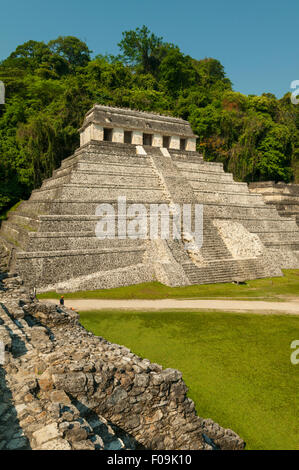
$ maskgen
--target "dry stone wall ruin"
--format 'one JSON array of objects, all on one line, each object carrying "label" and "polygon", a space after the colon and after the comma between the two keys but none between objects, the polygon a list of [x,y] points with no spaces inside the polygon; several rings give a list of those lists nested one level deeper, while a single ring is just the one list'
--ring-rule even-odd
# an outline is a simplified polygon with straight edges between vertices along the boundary
[{"label": "dry stone wall ruin", "polygon": [[[124,109],[95,105],[87,114],[80,132],[81,146],[73,155],[66,159],[47,181],[14,211],[2,225],[0,235],[10,253],[9,268],[18,271],[26,283],[42,291],[59,289],[65,291],[106,288],[156,280],[171,286],[223,282],[230,282],[236,279],[250,279],[282,275],[281,268],[299,268],[299,230],[293,217],[281,217],[275,206],[264,203],[262,195],[250,192],[246,183],[234,182],[232,174],[224,172],[222,164],[206,162],[196,150],[196,138],[188,122],[181,119]],[[99,239],[96,235],[96,227],[100,217],[95,213],[99,204],[108,203],[117,211],[118,197],[125,197],[128,204],[141,203],[148,211],[151,204],[164,204],[170,208],[170,217],[175,218],[173,207],[184,204],[203,204],[203,245],[197,249],[188,232],[183,235],[191,244],[190,250],[185,249],[185,240],[161,239]]]},{"label": "dry stone wall ruin", "polygon": [[180,372],[174,369],[167,369],[135,355],[126,347],[111,343],[85,330],[79,323],[77,313],[71,310],[61,309],[52,304],[42,304],[31,298],[20,277],[15,274],[2,273],[0,279],[0,340],[5,344],[5,362],[0,367],[0,450],[28,449],[53,450],[190,449],[206,450],[217,449],[243,449],[245,444],[235,432],[223,428],[211,420],[197,417],[193,401],[186,396],[187,389]]},{"label": "dry stone wall ruin", "polygon": [[[268,205],[276,208],[280,216],[288,218],[294,218],[299,226],[299,184],[289,183],[280,182],[276,183],[273,181],[267,181],[265,182],[250,183],[249,188],[251,193],[263,195],[264,200]],[[296,249],[299,250],[299,244]]]}]

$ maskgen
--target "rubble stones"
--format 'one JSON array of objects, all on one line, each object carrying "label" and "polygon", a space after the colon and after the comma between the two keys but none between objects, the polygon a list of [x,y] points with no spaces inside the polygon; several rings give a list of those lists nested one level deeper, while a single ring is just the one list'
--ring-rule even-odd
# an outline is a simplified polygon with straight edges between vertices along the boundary
[{"label": "rubble stones", "polygon": [[7,274],[5,286],[0,294],[0,338],[5,342],[7,357],[4,366],[0,370],[1,401],[0,406],[0,449],[83,450],[112,450],[141,448],[156,449],[212,449],[211,445],[204,440],[204,435],[222,449],[241,449],[245,446],[241,438],[231,430],[224,429],[211,420],[199,418],[196,414],[194,404],[186,395],[187,388],[179,371],[172,369],[165,369],[135,355],[125,347],[110,343],[101,337],[95,337],[80,325],[77,313],[66,309],[62,310],[51,304],[42,304],[36,301],[19,302],[24,295],[22,280],[13,274]]}]

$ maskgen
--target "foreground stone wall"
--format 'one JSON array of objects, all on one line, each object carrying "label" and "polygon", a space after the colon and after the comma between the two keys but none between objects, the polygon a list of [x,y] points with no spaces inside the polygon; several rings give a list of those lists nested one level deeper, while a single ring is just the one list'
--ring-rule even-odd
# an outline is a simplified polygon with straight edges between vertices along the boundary
[{"label": "foreground stone wall", "polygon": [[186,396],[187,388],[179,371],[172,369],[165,369],[133,354],[126,347],[111,343],[86,331],[79,323],[77,312],[57,309],[54,304],[43,304],[31,300],[19,277],[14,275],[2,275],[0,305],[0,340],[4,342],[6,350],[5,365],[1,368],[0,383],[3,398],[0,407],[0,449],[108,449],[112,450],[144,448],[153,449],[241,449],[245,446],[241,438],[231,430],[223,429],[211,420],[197,417],[193,402]]}]

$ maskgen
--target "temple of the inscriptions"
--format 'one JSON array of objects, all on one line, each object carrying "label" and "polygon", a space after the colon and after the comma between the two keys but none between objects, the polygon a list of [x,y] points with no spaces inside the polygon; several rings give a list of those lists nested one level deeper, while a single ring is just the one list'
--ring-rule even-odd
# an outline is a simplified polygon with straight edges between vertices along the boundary
[{"label": "temple of the inscriptions", "polygon": [[[266,204],[261,193],[249,191],[247,183],[233,181],[233,174],[224,172],[222,163],[208,162],[196,151],[196,138],[189,123],[181,119],[152,113],[96,105],[87,113],[80,129],[80,146],[73,155],[63,160],[60,167],[54,171],[52,177],[44,181],[41,187],[33,191],[29,200],[23,201],[1,226],[0,236],[10,254],[9,261],[10,269],[18,271],[28,285],[37,287],[39,291],[54,290],[67,291],[116,287],[155,280],[171,286],[224,282],[228,282],[282,275],[282,268],[299,268],[299,232],[294,215],[281,217],[274,204]],[[161,223],[155,236],[133,236],[132,223],[136,217],[133,210],[119,214],[120,198],[129,208],[143,206],[150,224],[152,207],[158,207]],[[110,207],[114,214],[114,236],[99,237],[98,230],[103,214],[99,208]],[[184,225],[179,238],[173,234],[181,225],[182,214],[177,209],[185,205],[192,208],[191,224],[188,230]],[[201,242],[198,244],[196,217],[196,207],[201,207]],[[171,229],[166,237],[161,228],[167,213]],[[109,224],[112,212],[106,215]]]}]

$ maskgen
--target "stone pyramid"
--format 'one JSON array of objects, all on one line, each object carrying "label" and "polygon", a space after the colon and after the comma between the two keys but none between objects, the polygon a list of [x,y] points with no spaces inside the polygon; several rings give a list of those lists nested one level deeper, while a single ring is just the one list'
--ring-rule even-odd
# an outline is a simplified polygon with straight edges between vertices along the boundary
[{"label": "stone pyramid", "polygon": [[[16,269],[28,285],[35,286],[41,291],[56,289],[66,291],[115,287],[156,280],[171,286],[235,281],[282,275],[281,268],[299,268],[299,232],[294,218],[281,218],[275,207],[266,205],[261,194],[250,194],[247,183],[234,182],[231,173],[224,173],[222,163],[206,162],[196,150],[196,138],[188,122],[181,119],[125,109],[95,105],[87,114],[80,132],[80,148],[62,163],[50,179],[44,181],[41,188],[33,191],[29,200],[22,202],[2,225],[0,234],[10,252],[10,269]],[[196,244],[190,233],[183,232],[181,239],[159,236],[155,238],[134,238],[130,236],[100,239],[96,232],[99,221],[98,206],[109,203],[117,215],[119,197],[126,198],[126,205],[143,204],[150,219],[150,205],[164,204],[170,209],[169,214],[172,221],[177,217],[173,207],[189,204],[193,208],[200,203],[203,207],[203,244]]]}]

